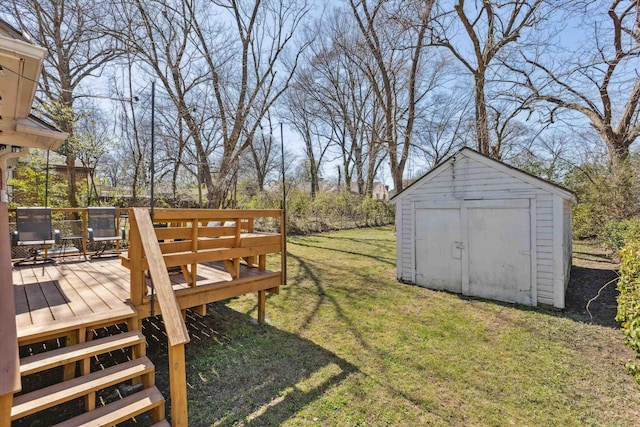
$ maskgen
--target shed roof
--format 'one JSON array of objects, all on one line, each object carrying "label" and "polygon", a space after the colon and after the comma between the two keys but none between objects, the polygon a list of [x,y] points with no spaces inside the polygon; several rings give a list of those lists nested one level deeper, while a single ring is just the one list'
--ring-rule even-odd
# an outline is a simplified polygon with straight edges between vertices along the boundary
[{"label": "shed roof", "polygon": [[414,181],[414,182],[392,197],[390,201],[396,200],[400,198],[420,183],[428,182],[431,178],[437,176],[448,165],[460,155],[468,157],[522,181],[549,192],[558,195],[564,199],[569,200],[573,203],[577,203],[577,198],[574,192],[566,188],[547,180],[541,178],[510,165],[482,154],[468,147],[464,147],[443,161],[433,169]]}]

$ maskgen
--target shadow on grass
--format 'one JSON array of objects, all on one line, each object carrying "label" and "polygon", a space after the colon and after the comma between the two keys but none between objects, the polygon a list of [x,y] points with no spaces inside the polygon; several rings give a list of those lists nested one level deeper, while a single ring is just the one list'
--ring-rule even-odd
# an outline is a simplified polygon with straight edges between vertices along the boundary
[{"label": "shadow on grass", "polygon": [[[266,324],[258,324],[248,316],[226,307],[222,302],[208,305],[208,314],[205,318],[189,311],[187,325],[192,341],[187,345],[186,354],[190,426],[233,425],[240,423],[247,425],[280,425],[310,403],[357,371],[356,367],[316,344],[297,335],[282,331]],[[155,319],[145,323],[145,331],[149,344],[148,354],[156,365],[156,382],[168,401],[166,412],[170,416],[169,380],[167,373],[166,338],[159,320]]]},{"label": "shadow on grass", "polygon": [[573,255],[574,258],[586,261],[593,262],[608,263],[609,265],[612,261],[611,256],[604,254],[596,254],[587,252],[575,251],[574,250]]},{"label": "shadow on grass", "polygon": [[356,339],[363,348],[370,350],[370,346],[362,336],[358,332],[351,319],[346,314],[336,299],[328,294],[324,288],[322,282],[312,269],[302,258],[292,254],[288,255],[299,263],[301,277],[308,278],[313,284],[316,289],[318,297],[314,306],[309,312],[305,320],[297,330],[301,331],[307,328],[312,320],[316,315],[322,304],[328,301],[333,307],[339,319],[347,325],[346,330],[353,334]]},{"label": "shadow on grass", "polygon": [[[316,244],[310,244],[304,243],[300,241],[293,241],[287,243],[290,245],[296,245],[315,249],[319,249],[324,250],[346,254],[353,255],[360,257],[370,258],[385,264],[391,265],[395,265],[395,259],[378,256],[371,255],[359,252],[349,251],[344,250],[320,245]],[[386,249],[385,245],[379,245],[380,249]],[[356,239],[352,239],[356,242],[359,241]],[[292,256],[289,252],[288,257]],[[345,240],[352,240],[350,239],[342,239]]]}]

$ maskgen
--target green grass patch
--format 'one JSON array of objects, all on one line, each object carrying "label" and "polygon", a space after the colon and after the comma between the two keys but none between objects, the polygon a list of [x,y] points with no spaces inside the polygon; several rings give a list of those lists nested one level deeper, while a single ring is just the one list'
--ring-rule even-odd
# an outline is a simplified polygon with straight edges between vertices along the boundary
[{"label": "green grass patch", "polygon": [[192,332],[192,343],[187,346],[190,426],[253,425],[383,426],[388,425],[543,425],[547,426],[636,425],[640,416],[640,393],[623,366],[629,351],[622,345],[622,334],[615,329],[575,321],[561,313],[479,300],[398,283],[395,279],[395,237],[390,226],[290,238],[288,242],[288,283],[279,294],[267,299],[267,324],[256,325],[256,296],[249,295],[209,306],[209,313]]}]

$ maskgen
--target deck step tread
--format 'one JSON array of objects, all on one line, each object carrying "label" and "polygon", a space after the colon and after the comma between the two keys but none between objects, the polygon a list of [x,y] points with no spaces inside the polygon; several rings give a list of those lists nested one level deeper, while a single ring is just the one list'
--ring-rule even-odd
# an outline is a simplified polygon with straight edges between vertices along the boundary
[{"label": "deck step tread", "polygon": [[112,335],[107,337],[86,342],[41,353],[20,359],[20,371],[23,376],[53,368],[119,349],[125,348],[143,343],[146,338],[138,331],[133,331]]},{"label": "deck step tread", "polygon": [[101,370],[28,393],[14,397],[13,406],[11,412],[11,419],[14,420],[71,400],[84,396],[92,392],[147,374],[154,372],[154,365],[146,356]]},{"label": "deck step tread", "polygon": [[125,321],[128,319],[134,318],[137,314],[134,308],[128,304],[123,306],[102,312],[94,313],[89,316],[80,316],[69,319],[59,320],[55,320],[50,322],[24,326],[18,328],[17,333],[19,342],[29,339],[42,338],[43,340],[81,328],[85,328],[89,329],[96,326],[102,326],[106,324],[113,324]]},{"label": "deck step tread", "polygon": [[[156,407],[164,404],[164,398],[159,390],[154,386],[148,388],[119,400],[55,425],[54,427],[87,427],[110,426],[123,422]],[[164,425],[159,422],[154,425]]]}]

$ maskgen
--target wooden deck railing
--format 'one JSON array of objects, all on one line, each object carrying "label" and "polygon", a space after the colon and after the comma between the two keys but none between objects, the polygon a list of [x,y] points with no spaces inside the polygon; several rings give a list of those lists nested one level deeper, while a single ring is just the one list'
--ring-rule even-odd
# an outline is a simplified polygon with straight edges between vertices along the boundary
[{"label": "wooden deck railing", "polygon": [[[132,208],[130,212],[129,252],[121,255],[122,263],[130,269],[130,300],[142,318],[148,316],[148,307],[156,303],[147,296],[146,270],[150,273],[158,305],[164,321],[169,343],[169,364],[172,422],[174,426],[187,425],[187,400],[184,346],[189,340],[181,309],[192,307],[206,307],[206,303],[254,291],[258,292],[258,320],[263,322],[265,314],[265,291],[276,292],[283,279],[282,272],[266,272],[266,256],[271,253],[281,253],[281,267],[286,264],[286,254],[282,253],[284,245],[285,231],[283,212],[279,210],[214,210],[192,209],[155,209],[153,221],[147,208]],[[218,283],[199,284],[198,264],[222,260],[231,279],[227,286],[222,286]],[[256,233],[254,229],[255,221],[260,218],[279,218],[278,233]],[[181,267],[188,288],[174,290],[167,268]],[[240,260],[245,262],[248,268],[255,268],[262,273],[253,277],[241,278]]]},{"label": "wooden deck railing", "polygon": [[[233,282],[241,279],[240,267],[242,259],[247,266],[261,272],[266,271],[266,259],[268,254],[282,253],[285,239],[283,212],[279,210],[218,210],[196,209],[156,209],[153,221],[156,225],[154,229],[166,267],[180,267],[186,282],[193,292],[200,292],[199,296],[190,298],[188,304],[185,299],[180,299],[181,308],[195,307],[192,303],[200,298],[204,300],[202,304],[253,291],[259,291],[259,297],[263,299],[265,291],[276,292],[283,279],[282,272],[286,258],[284,253],[281,257],[281,271],[272,273],[271,285],[258,289],[258,285],[252,287],[248,285],[232,295],[219,289],[198,287],[198,264],[218,261],[223,262]],[[151,303],[145,297],[147,293],[147,283],[143,273],[149,269],[148,261],[140,252],[133,221],[131,221],[130,246],[128,254],[122,256],[123,264],[131,269],[131,303],[139,308]],[[279,223],[271,228],[277,232],[255,232],[254,227],[257,220],[277,219]],[[259,306],[258,320],[264,320],[264,300]],[[189,291],[185,289],[176,292]],[[272,282],[277,278],[277,283]]]},{"label": "wooden deck railing", "polygon": [[17,335],[16,326],[16,316],[10,250],[7,203],[1,202],[0,207],[0,295],[3,295],[0,299],[0,427],[9,427],[11,423],[10,413],[13,400],[13,394],[21,390],[21,385]]},{"label": "wooden deck railing", "polygon": [[143,208],[133,208],[131,219],[132,232],[140,242],[140,249],[146,258],[149,272],[157,294],[158,302],[162,310],[163,319],[168,339],[168,349],[172,423],[173,427],[188,426],[185,355],[184,347],[190,340],[168,273],[148,210]]}]

